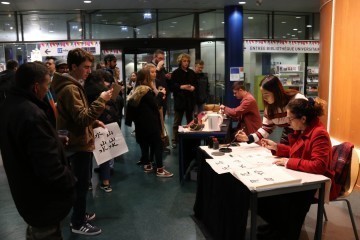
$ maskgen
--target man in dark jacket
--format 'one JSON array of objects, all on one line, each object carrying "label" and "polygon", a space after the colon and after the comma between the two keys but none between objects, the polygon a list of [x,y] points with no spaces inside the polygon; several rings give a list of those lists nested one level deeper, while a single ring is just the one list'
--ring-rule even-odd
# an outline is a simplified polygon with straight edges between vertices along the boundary
[{"label": "man in dark jacket", "polygon": [[50,106],[43,101],[49,86],[50,80],[49,72],[45,66],[37,63],[26,63],[19,68],[15,76],[15,86],[8,93],[5,98],[0,104],[0,110],[2,114],[0,121],[0,146],[3,161],[13,199],[20,214],[28,225],[26,239],[39,239],[40,235],[44,239],[62,239],[60,223],[68,214],[73,204],[75,197],[74,191],[75,181],[65,157],[63,146],[56,132],[45,113]]},{"label": "man in dark jacket", "polygon": [[18,62],[15,60],[8,60],[6,64],[6,70],[0,73],[0,100],[3,99],[4,99],[5,95],[6,90],[7,91],[14,85],[15,73],[18,67]]},{"label": "man in dark jacket", "polygon": [[187,54],[183,53],[178,56],[177,61],[179,66],[172,74],[171,81],[171,85],[174,97],[174,109],[175,113],[174,115],[173,130],[172,147],[175,148],[178,140],[178,128],[181,124],[184,113],[186,117],[186,122],[189,123],[193,120],[193,112],[195,104],[196,76],[195,72],[189,68],[191,56]]}]

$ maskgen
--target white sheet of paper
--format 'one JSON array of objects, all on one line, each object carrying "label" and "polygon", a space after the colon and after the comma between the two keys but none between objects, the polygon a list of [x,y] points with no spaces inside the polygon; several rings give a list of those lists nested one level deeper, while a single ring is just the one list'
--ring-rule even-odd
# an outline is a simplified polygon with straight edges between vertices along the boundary
[{"label": "white sheet of paper", "polygon": [[124,138],[118,125],[115,121],[114,123],[107,124],[105,129],[100,127],[94,129],[95,141],[95,150],[93,151],[97,164],[101,164],[129,151]]}]

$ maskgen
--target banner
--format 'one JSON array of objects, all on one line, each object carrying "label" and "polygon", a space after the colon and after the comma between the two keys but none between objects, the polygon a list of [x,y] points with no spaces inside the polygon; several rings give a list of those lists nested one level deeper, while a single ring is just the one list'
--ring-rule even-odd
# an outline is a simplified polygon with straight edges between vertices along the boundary
[{"label": "banner", "polygon": [[81,48],[93,54],[94,55],[100,55],[100,41],[65,41],[61,42],[47,42],[39,43],[40,50],[41,54],[43,57],[50,56],[67,56],[68,52],[73,49],[77,48]]},{"label": "banner", "polygon": [[128,148],[124,138],[118,125],[115,121],[114,123],[107,124],[105,129],[100,127],[94,129],[95,141],[95,149],[93,152],[96,161],[98,165],[110,160],[124,153],[128,152]]},{"label": "banner", "polygon": [[267,52],[290,53],[319,53],[320,46],[319,41],[299,40],[244,40],[244,52],[258,52],[262,53]]}]

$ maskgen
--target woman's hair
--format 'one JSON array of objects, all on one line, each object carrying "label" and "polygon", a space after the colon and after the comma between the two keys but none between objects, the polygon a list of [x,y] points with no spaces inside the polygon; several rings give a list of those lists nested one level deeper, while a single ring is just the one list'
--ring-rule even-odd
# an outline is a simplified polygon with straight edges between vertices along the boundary
[{"label": "woman's hair", "polygon": [[274,118],[275,114],[278,113],[279,108],[283,111],[289,102],[298,92],[297,90],[291,89],[284,89],[284,88],[279,78],[273,75],[269,75],[265,77],[264,77],[260,83],[259,86],[268,91],[274,94],[274,102],[273,104],[269,104],[263,100],[264,105],[267,110],[268,117],[271,119]]},{"label": "woman's hair", "polygon": [[189,54],[183,53],[179,55],[177,59],[177,62],[180,67],[181,65],[181,63],[183,59],[188,59],[190,64],[191,60],[191,58]]},{"label": "woman's hair", "polygon": [[303,99],[294,99],[289,102],[286,108],[298,119],[305,115],[306,118],[306,123],[307,125],[316,118],[324,115],[325,114],[325,110],[326,102],[320,98],[316,97],[315,99],[311,98],[307,99],[309,100]]},{"label": "woman's hair", "polygon": [[150,72],[149,68],[143,68],[137,72],[137,75],[136,86],[143,85],[147,85],[145,86],[153,87],[151,86],[152,80],[151,82]]}]

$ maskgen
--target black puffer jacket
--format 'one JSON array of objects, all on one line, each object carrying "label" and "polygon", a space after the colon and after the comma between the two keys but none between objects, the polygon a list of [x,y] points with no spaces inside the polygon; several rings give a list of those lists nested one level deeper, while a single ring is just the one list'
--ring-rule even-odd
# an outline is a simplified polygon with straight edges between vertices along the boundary
[{"label": "black puffer jacket", "polygon": [[72,207],[75,197],[74,191],[75,179],[72,174],[64,154],[64,150],[55,130],[47,117],[45,113],[49,106],[40,101],[32,94],[19,89],[11,89],[0,106],[1,117],[0,120],[0,145],[1,153],[11,192],[17,208],[20,214],[29,225],[37,227],[43,227],[56,224],[66,217]]}]

